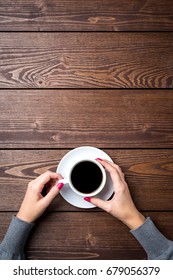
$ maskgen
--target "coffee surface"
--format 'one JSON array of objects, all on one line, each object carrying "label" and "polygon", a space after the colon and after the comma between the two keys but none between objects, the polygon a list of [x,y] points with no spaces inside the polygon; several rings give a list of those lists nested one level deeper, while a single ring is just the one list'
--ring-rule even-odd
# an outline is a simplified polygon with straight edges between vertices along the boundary
[{"label": "coffee surface", "polygon": [[73,185],[79,192],[86,193],[90,193],[96,190],[100,185],[102,181],[102,173],[100,169],[95,163],[88,161],[84,161],[79,163],[73,168],[71,175],[71,180]]}]

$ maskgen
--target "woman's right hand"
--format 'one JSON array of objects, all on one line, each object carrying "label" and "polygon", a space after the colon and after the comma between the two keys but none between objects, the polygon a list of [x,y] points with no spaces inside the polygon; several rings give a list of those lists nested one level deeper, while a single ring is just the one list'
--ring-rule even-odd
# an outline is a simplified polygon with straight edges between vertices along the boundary
[{"label": "woman's right hand", "polygon": [[[26,222],[31,223],[41,216],[41,215],[46,209],[50,204],[52,201],[58,194],[60,190],[63,186],[63,183],[59,183],[57,182],[63,178],[60,174],[59,174],[49,171],[47,171],[29,183],[25,196],[20,208],[19,212],[17,213],[17,217],[22,220]],[[43,195],[43,191],[46,186],[47,190],[45,195]]]},{"label": "woman's right hand", "polygon": [[86,197],[85,200],[95,205],[96,206],[101,208],[112,215],[117,218],[125,224],[131,229],[133,230],[135,229],[144,223],[145,219],[145,217],[139,212],[134,204],[130,194],[128,186],[125,180],[124,174],[123,173],[119,166],[107,160],[97,159],[104,168],[109,172],[113,182],[114,188],[114,195],[111,200],[107,201],[104,201],[98,198],[93,197],[91,198]]}]

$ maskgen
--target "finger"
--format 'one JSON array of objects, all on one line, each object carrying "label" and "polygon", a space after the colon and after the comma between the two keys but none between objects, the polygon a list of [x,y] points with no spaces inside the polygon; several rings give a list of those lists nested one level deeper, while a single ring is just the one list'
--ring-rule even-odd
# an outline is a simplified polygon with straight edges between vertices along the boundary
[{"label": "finger", "polygon": [[101,163],[103,165],[108,172],[112,172],[115,168],[115,166],[113,166],[111,162],[106,160],[98,160],[100,164]]},{"label": "finger", "polygon": [[58,174],[50,171],[48,171],[44,173],[37,178],[35,180],[36,189],[40,191],[41,192],[45,185],[47,183],[51,180],[53,179],[55,179],[53,180],[58,179]]},{"label": "finger", "polygon": [[57,179],[58,177],[58,173],[53,172],[49,171],[47,171],[45,172],[35,179],[36,182],[41,183],[45,185],[47,183],[52,179]]},{"label": "finger", "polygon": [[59,173],[56,174],[58,175],[56,183],[58,183],[59,179],[60,180],[65,178]]},{"label": "finger", "polygon": [[[46,195],[51,189],[53,187],[57,184],[58,184],[58,183],[57,179],[50,179],[48,183],[46,183],[41,191],[41,194],[44,198]],[[62,180],[62,176],[58,176],[60,180],[61,178]]]},{"label": "finger", "polygon": [[99,161],[105,168],[110,174],[111,177],[114,185],[114,189],[116,188],[117,190],[117,185],[118,187],[121,183],[122,182],[121,177],[117,169],[112,164],[111,165],[109,161],[103,160],[101,161]]},{"label": "finger", "polygon": [[109,211],[109,206],[108,202],[95,197],[93,197],[89,199],[89,202],[95,205],[95,206],[100,208],[107,212]]},{"label": "finger", "polygon": [[118,165],[113,162],[106,160],[103,161],[106,162],[114,168],[116,169],[120,176],[123,181],[124,179],[124,174],[121,169],[119,165]]},{"label": "finger", "polygon": [[50,179],[48,183],[47,182],[41,190],[42,197],[43,195],[44,197],[48,194],[52,187],[55,187],[53,186],[57,185],[57,187],[61,187],[61,188],[58,189],[61,189],[62,188],[62,184],[63,186],[62,182],[61,185],[58,185],[59,180],[63,179],[62,175],[58,173],[57,172],[58,178],[54,179]]},{"label": "finger", "polygon": [[125,181],[124,174],[122,172],[120,167],[114,163],[111,162],[107,160],[103,160],[99,161],[105,168],[110,174],[111,177],[114,184],[114,190],[115,188],[115,184],[117,185],[116,188],[116,189],[120,187]]},{"label": "finger", "polygon": [[53,200],[58,194],[60,191],[60,190],[62,187],[63,186],[61,182],[61,186],[59,188],[60,183],[59,186],[56,182],[56,185],[54,185],[43,199],[43,202],[47,208]]}]

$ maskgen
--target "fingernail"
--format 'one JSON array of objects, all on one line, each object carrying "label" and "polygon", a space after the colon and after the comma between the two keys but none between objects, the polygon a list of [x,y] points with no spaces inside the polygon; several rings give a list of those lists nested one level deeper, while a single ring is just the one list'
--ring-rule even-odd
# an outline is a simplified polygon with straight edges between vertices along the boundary
[{"label": "fingernail", "polygon": [[96,160],[103,161],[101,158],[96,158]]},{"label": "fingernail", "polygon": [[60,191],[64,185],[63,183],[59,183],[57,186]]},{"label": "fingernail", "polygon": [[90,202],[91,198],[89,197],[84,197],[84,200],[88,202]]}]

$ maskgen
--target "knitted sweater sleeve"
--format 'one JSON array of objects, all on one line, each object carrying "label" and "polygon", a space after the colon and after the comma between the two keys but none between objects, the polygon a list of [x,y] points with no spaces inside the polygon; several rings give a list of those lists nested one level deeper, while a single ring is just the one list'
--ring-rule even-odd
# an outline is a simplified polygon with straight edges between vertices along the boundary
[{"label": "knitted sweater sleeve", "polygon": [[165,237],[156,227],[150,218],[148,217],[145,221],[143,225],[142,225],[136,229],[130,231],[138,241],[147,253],[148,259],[153,260],[172,260],[173,258],[173,241],[170,240]]},{"label": "knitted sweater sleeve", "polygon": [[[173,242],[162,235],[160,231],[156,227],[149,217],[147,218],[142,226],[136,229],[130,231],[138,241],[147,253],[149,259],[161,259],[173,259]],[[33,223],[28,223],[21,220],[14,216],[10,224],[6,234],[0,246],[0,260],[10,259],[8,260],[16,259],[20,260],[25,258],[24,255],[24,249],[26,241],[30,232],[34,225]]]},{"label": "knitted sweater sleeve", "polygon": [[24,221],[21,220],[15,216],[13,216],[10,224],[6,234],[1,244],[0,245],[0,259],[3,260],[16,260],[25,259],[24,253],[24,249],[26,241],[30,232],[34,225],[33,223],[28,223]]}]

